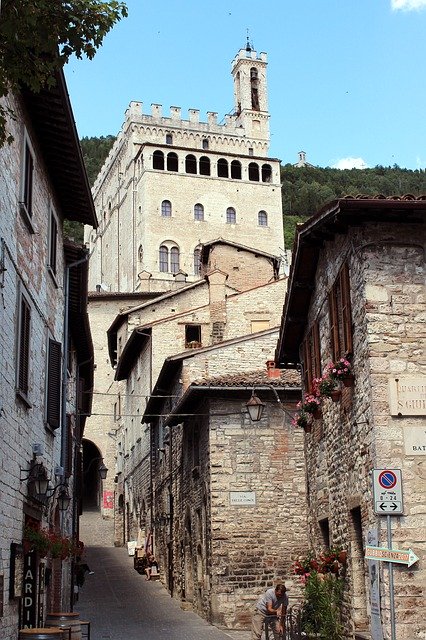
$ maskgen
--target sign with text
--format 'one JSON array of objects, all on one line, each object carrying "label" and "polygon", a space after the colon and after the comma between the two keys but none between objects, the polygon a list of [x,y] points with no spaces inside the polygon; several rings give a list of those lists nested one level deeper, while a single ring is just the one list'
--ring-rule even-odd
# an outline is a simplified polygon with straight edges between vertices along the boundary
[{"label": "sign with text", "polygon": [[393,378],[389,380],[389,402],[391,415],[407,416],[426,415],[426,380],[424,376],[410,377],[401,375],[397,378]]},{"label": "sign with text", "polygon": [[256,504],[256,497],[254,491],[230,491],[230,506],[252,506]]},{"label": "sign with text", "polygon": [[425,456],[426,454],[426,424],[421,426],[415,426],[411,427],[405,426],[403,429],[405,453],[406,455]]},{"label": "sign with text", "polygon": [[23,594],[21,599],[22,611],[22,615],[21,626],[24,628],[34,628],[36,625],[36,615],[37,595],[36,591],[37,579],[36,552],[33,550],[25,554],[24,559],[23,586]]},{"label": "sign with text", "polygon": [[374,513],[382,515],[399,515],[403,514],[402,481],[401,470],[397,469],[373,469],[373,483]]},{"label": "sign with text", "polygon": [[390,549],[378,547],[366,546],[365,555],[366,559],[390,562],[402,564],[406,564],[409,567],[416,563],[419,559],[411,549],[406,550]]},{"label": "sign with text", "polygon": [[114,507],[114,492],[112,491],[105,490],[103,493],[103,508],[106,509],[113,509]]}]

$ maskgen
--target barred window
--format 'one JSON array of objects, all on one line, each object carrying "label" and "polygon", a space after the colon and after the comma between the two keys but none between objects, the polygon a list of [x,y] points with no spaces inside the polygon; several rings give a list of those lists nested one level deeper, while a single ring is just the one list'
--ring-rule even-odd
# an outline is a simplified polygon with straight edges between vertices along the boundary
[{"label": "barred window", "polygon": [[226,220],[227,224],[236,224],[236,212],[234,208],[230,207],[229,207],[226,212]]},{"label": "barred window", "polygon": [[162,217],[171,217],[172,213],[172,206],[170,201],[168,200],[164,200],[161,205],[161,213]]},{"label": "barred window", "polygon": [[261,226],[267,226],[268,222],[267,219],[267,215],[266,211],[262,210],[258,212],[258,225]]},{"label": "barred window", "polygon": [[201,221],[204,220],[204,208],[202,204],[198,203],[194,205],[194,219],[197,220]]}]

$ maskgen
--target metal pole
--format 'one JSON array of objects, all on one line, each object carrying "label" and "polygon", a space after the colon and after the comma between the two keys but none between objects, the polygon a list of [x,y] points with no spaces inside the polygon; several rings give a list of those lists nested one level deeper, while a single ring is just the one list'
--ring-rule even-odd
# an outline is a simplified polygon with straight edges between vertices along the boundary
[{"label": "metal pole", "polygon": [[[395,617],[394,594],[393,567],[393,563],[389,561],[388,565],[389,569],[389,587],[390,609],[391,636],[391,640],[396,640]],[[387,544],[389,549],[392,549],[392,537],[391,520],[391,516],[387,514]]]}]

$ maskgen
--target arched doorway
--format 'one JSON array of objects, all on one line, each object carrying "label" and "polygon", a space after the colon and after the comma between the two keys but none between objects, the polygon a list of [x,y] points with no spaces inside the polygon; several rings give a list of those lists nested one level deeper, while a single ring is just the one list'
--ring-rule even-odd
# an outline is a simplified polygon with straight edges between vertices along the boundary
[{"label": "arched doorway", "polygon": [[102,495],[101,496],[102,486],[99,471],[103,458],[99,449],[93,442],[83,439],[83,472],[82,503],[83,511],[92,510],[100,510]]}]

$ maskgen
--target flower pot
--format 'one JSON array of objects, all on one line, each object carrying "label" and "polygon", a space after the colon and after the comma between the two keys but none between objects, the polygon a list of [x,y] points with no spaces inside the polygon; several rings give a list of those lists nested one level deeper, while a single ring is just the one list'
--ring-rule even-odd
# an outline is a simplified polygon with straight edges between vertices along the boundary
[{"label": "flower pot", "polygon": [[312,414],[314,419],[318,420],[319,419],[322,417],[322,412],[320,407],[319,407],[315,409]]},{"label": "flower pot", "polygon": [[311,423],[307,423],[307,424],[303,426],[303,428],[306,433],[310,433],[312,429],[312,427]]},{"label": "flower pot", "polygon": [[345,387],[353,387],[354,385],[354,377],[352,374],[348,376],[344,378],[343,378],[342,382]]},{"label": "flower pot", "polygon": [[333,402],[338,402],[340,399],[341,395],[341,391],[340,389],[336,389],[330,392],[330,396]]},{"label": "flower pot", "polygon": [[338,557],[338,561],[343,565],[345,565],[347,561],[347,551],[345,550],[343,550],[339,552]]}]

